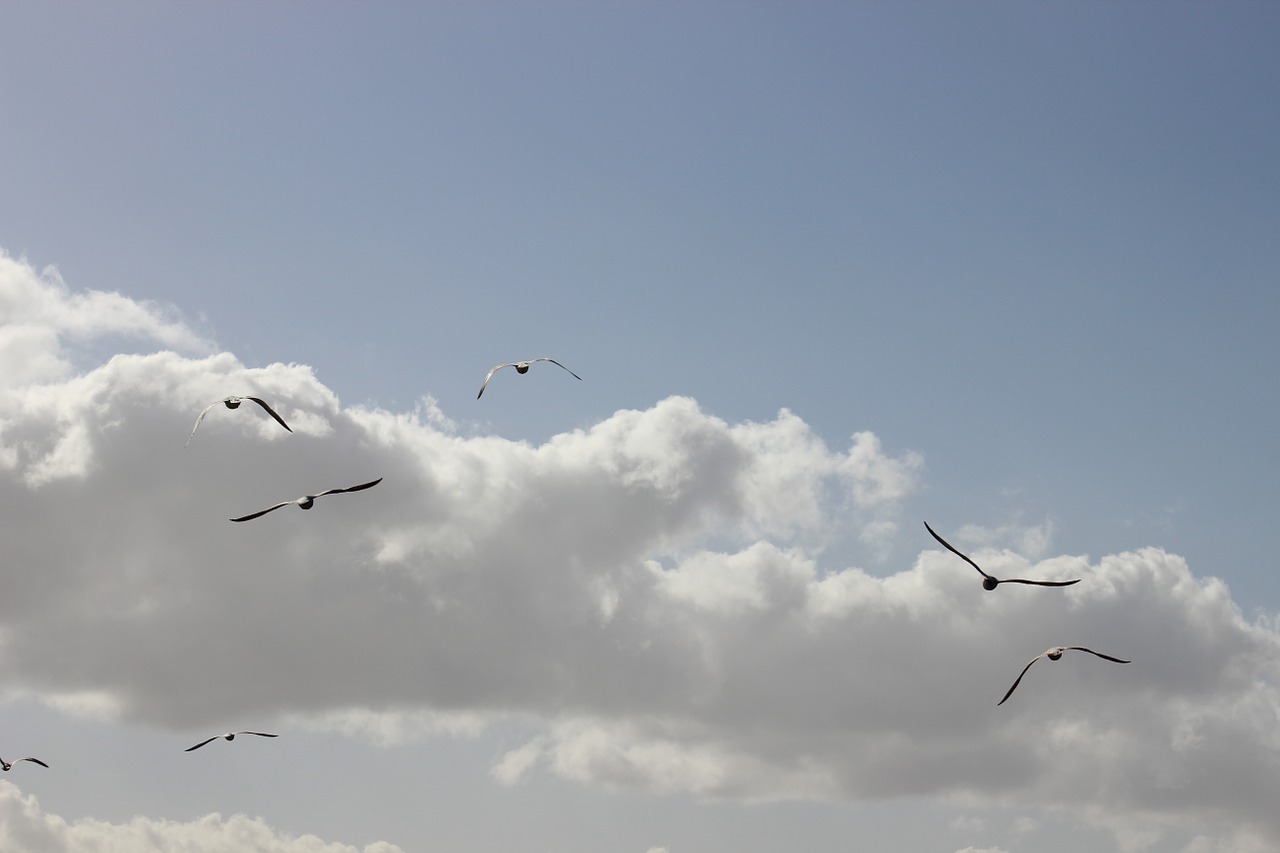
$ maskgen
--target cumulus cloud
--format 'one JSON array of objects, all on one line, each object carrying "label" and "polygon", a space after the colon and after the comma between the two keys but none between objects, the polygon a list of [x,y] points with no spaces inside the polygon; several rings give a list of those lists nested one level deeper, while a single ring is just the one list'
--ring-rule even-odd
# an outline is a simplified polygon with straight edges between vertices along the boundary
[{"label": "cumulus cloud", "polygon": [[89,290],[73,293],[53,266],[37,272],[25,260],[14,258],[0,248],[0,317],[5,318],[0,330],[0,362],[5,365],[5,384],[11,387],[66,376],[72,368],[67,351],[69,343],[107,336],[121,336],[159,342],[178,351],[208,352],[212,345],[169,310],[155,304],[136,301],[120,294]]},{"label": "cumulus cloud", "polygon": [[[86,368],[0,378],[0,560],[10,568],[0,606],[0,684],[59,706],[167,727],[202,730],[227,716],[278,714],[384,740],[518,719],[533,731],[498,758],[492,774],[507,785],[541,771],[592,784],[743,799],[940,796],[1010,808],[1053,804],[1121,834],[1214,827],[1207,840],[1243,833],[1280,843],[1280,826],[1267,797],[1280,768],[1276,631],[1243,618],[1221,581],[1197,577],[1180,557],[1154,548],[1101,557],[1029,558],[1007,551],[982,554],[992,574],[1085,578],[1070,589],[983,589],[954,557],[921,534],[922,555],[886,576],[821,563],[825,537],[835,528],[872,540],[896,535],[900,507],[918,485],[921,457],[887,452],[878,436],[858,431],[846,448],[831,448],[791,411],[763,423],[726,423],[687,398],[672,397],[536,444],[459,433],[433,400],[407,413],[343,405],[303,364],[248,368],[230,354],[182,354],[169,347],[174,329],[154,317],[129,326],[161,349],[122,354]],[[1135,661],[1121,668],[1081,656],[1035,667],[1006,706],[994,705],[1029,658],[1054,644],[1083,645]],[[250,409],[211,411],[188,450],[182,448],[196,411],[228,393],[263,395],[295,429],[292,435]],[[227,519],[287,498],[383,476],[381,486],[237,525]],[[59,363],[64,335],[92,336],[92,323],[47,324],[48,334],[14,337],[30,364]],[[21,299],[76,301],[61,282],[18,265]],[[1021,543],[1048,543],[1048,525]]]},{"label": "cumulus cloud", "polygon": [[343,844],[326,842],[312,835],[291,836],[278,833],[261,820],[238,815],[225,818],[215,813],[186,823],[138,817],[123,825],[88,819],[69,822],[59,816],[43,812],[34,796],[25,796],[11,783],[0,780],[0,848],[11,853],[168,853],[176,849],[189,853],[362,853],[403,853],[400,847],[384,842],[375,842],[360,848]]}]

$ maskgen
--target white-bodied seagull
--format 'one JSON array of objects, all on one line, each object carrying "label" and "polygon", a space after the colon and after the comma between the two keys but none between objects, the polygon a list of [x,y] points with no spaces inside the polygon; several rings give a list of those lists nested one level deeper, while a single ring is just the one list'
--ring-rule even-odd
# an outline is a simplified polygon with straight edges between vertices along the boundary
[{"label": "white-bodied seagull", "polygon": [[1042,658],[1047,658],[1052,661],[1058,661],[1065,650],[1077,650],[1089,653],[1109,661],[1122,664],[1130,663],[1131,661],[1117,658],[1082,647],[1072,647],[1052,647],[1034,658],[1026,665],[1011,687],[997,705],[1002,705],[1013,693],[1028,670],[1036,661]]},{"label": "white-bodied seagull", "polygon": [[581,377],[554,359],[547,357],[542,357],[525,361],[506,363],[497,365],[490,370],[485,379],[477,396],[477,400],[481,397],[489,381],[496,372],[505,367],[514,367],[519,374],[526,374],[532,364],[538,362],[549,362],[559,366],[581,381]]},{"label": "white-bodied seagull", "polygon": [[37,764],[43,767],[50,767],[45,762],[37,758],[31,757],[25,757],[16,759],[11,762],[7,762],[0,758],[0,767],[4,771],[9,771],[13,765],[21,761],[29,761]]},{"label": "white-bodied seagull", "polygon": [[261,398],[249,396],[230,396],[213,403],[208,406],[199,414],[185,447],[189,444],[195,433],[208,411],[220,404],[224,405],[229,409],[237,409],[243,401],[250,400],[258,404],[273,418],[288,431],[293,431],[277,412]]},{"label": "white-bodied seagull", "polygon": [[230,741],[234,740],[237,735],[253,735],[273,738],[278,736],[277,734],[254,731],[240,731],[236,732],[229,732],[211,737],[184,750],[188,752],[196,750],[209,743],[220,738]]},{"label": "white-bodied seagull", "polygon": [[946,548],[963,559],[978,571],[983,577],[982,586],[987,590],[994,590],[1000,583],[1018,583],[1022,584],[1061,587],[1078,583],[1080,579],[1075,579],[1067,581],[1055,581],[1033,580],[1014,578],[999,579],[985,572],[971,559],[948,543],[931,528],[926,521],[924,523],[929,533]]},{"label": "white-bodied seagull", "polygon": [[307,495],[293,500],[283,501],[265,509],[241,517],[229,519],[234,522],[242,522],[257,518],[282,507],[290,505],[295,505],[304,510],[309,510],[313,505],[316,499],[323,496],[340,493],[354,492],[370,488],[381,482],[383,477],[370,482],[350,487],[330,489],[313,495]]}]

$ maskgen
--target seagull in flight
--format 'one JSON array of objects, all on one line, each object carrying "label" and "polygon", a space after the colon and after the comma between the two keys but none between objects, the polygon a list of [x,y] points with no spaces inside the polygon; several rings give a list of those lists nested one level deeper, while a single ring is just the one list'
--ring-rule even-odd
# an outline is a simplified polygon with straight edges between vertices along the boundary
[{"label": "seagull in flight", "polygon": [[1094,651],[1084,647],[1052,647],[1034,658],[1026,665],[1011,687],[997,705],[1002,705],[1012,694],[1030,667],[1038,660],[1042,658],[1047,658],[1052,661],[1058,661],[1066,650],[1077,650],[1089,653],[1109,661],[1122,664],[1126,664],[1131,662]]},{"label": "seagull in flight", "polygon": [[978,571],[983,577],[982,586],[987,590],[994,590],[1000,583],[1018,583],[1022,584],[1061,587],[1078,583],[1080,579],[1075,579],[1067,581],[1054,581],[1032,580],[1014,578],[998,579],[982,570],[974,561],[948,543],[940,536],[925,521],[925,526],[930,534],[947,549],[960,557]]},{"label": "seagull in flight", "polygon": [[313,505],[315,500],[319,497],[333,494],[360,491],[370,488],[381,482],[383,478],[379,478],[370,482],[350,487],[330,489],[314,495],[308,495],[292,500],[284,501],[262,510],[230,520],[234,522],[242,522],[254,519],[287,505],[295,505],[304,510],[309,510]]},{"label": "seagull in flight", "polygon": [[536,362],[549,362],[559,366],[581,381],[581,377],[554,359],[547,357],[539,357],[532,360],[500,364],[492,368],[487,375],[477,396],[477,400],[481,397],[489,381],[496,372],[505,367],[514,367],[519,374],[523,374],[527,373],[531,365]]},{"label": "seagull in flight", "polygon": [[288,431],[293,431],[284,420],[261,398],[249,396],[230,396],[210,404],[198,416],[192,431],[184,448],[188,446],[202,420],[210,410],[220,404],[224,405],[229,409],[237,409],[243,401],[250,400],[258,404],[273,418]]},{"label": "seagull in flight", "polygon": [[193,751],[211,742],[220,738],[230,741],[234,740],[237,735],[253,735],[273,738],[278,736],[277,734],[253,731],[241,731],[237,732],[231,732],[211,737],[184,750],[187,752]]},{"label": "seagull in flight", "polygon": [[13,765],[21,761],[30,761],[46,768],[50,767],[43,761],[33,757],[21,757],[11,762],[7,762],[0,758],[0,768],[7,772],[11,769]]}]

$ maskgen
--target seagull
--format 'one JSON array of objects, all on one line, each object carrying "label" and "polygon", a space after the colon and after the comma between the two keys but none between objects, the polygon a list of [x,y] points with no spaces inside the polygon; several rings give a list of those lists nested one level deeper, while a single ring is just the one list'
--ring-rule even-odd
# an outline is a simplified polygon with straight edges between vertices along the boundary
[{"label": "seagull", "polygon": [[193,751],[219,738],[231,741],[238,735],[254,735],[273,738],[278,736],[277,734],[253,731],[241,731],[237,732],[231,732],[211,737],[184,750],[187,752]]},{"label": "seagull", "polygon": [[982,586],[987,590],[994,590],[1000,583],[1017,583],[1033,585],[1060,587],[1067,586],[1078,583],[1080,579],[1076,579],[1068,581],[1054,581],[1032,580],[1014,578],[998,579],[982,570],[975,562],[948,543],[940,536],[925,522],[926,527],[931,535],[946,548],[974,567],[983,577]]},{"label": "seagull", "polygon": [[319,497],[339,493],[354,492],[370,488],[381,482],[383,477],[376,480],[351,487],[331,489],[314,495],[308,495],[292,500],[281,502],[262,510],[241,517],[229,519],[234,522],[242,522],[254,519],[280,508],[291,504],[305,510],[312,508],[315,500]]},{"label": "seagull", "polygon": [[13,765],[21,761],[30,761],[46,768],[50,767],[43,761],[33,757],[21,757],[11,762],[7,762],[0,758],[0,768],[7,772],[11,769]]},{"label": "seagull", "polygon": [[1033,664],[1041,658],[1047,658],[1052,661],[1058,661],[1065,650],[1077,650],[1090,653],[1103,659],[1122,664],[1126,664],[1131,662],[1100,653],[1084,647],[1052,647],[1034,658],[1028,663],[1005,695],[996,705],[1002,705],[1011,695],[1018,686],[1022,678]]},{"label": "seagull", "polygon": [[561,367],[579,380],[582,378],[554,359],[547,357],[541,357],[530,360],[510,363],[500,364],[492,368],[487,375],[477,396],[477,400],[481,397],[489,381],[496,372],[505,367],[515,367],[517,373],[522,374],[527,373],[531,365],[536,362],[549,362]]},{"label": "seagull", "polygon": [[224,405],[229,409],[237,409],[244,400],[251,400],[260,406],[289,432],[293,431],[282,418],[263,400],[257,397],[247,396],[230,396],[213,403],[206,407],[198,416],[192,431],[184,448],[188,446],[202,420],[209,410],[220,404]]}]

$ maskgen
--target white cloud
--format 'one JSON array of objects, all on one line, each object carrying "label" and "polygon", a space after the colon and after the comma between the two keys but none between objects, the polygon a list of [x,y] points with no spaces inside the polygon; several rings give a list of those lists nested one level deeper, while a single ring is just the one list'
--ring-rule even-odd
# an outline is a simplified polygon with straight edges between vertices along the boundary
[{"label": "white cloud", "polygon": [[70,821],[42,811],[35,797],[25,796],[11,783],[0,780],[0,848],[9,853],[167,853],[178,849],[188,853],[355,853],[404,853],[399,846],[385,842],[375,842],[359,848],[344,844],[326,842],[312,835],[291,836],[278,833],[261,820],[238,815],[225,818],[215,813],[186,823],[137,817],[125,824],[115,824],[92,819]]},{"label": "white cloud", "polygon": [[119,335],[156,341],[167,347],[190,352],[207,352],[212,344],[173,316],[174,312],[152,303],[138,302],[120,294],[95,291],[71,292],[55,268],[49,267],[38,273],[24,259],[15,259],[0,248],[0,317],[5,318],[0,330],[0,362],[5,365],[5,385],[12,387],[65,376],[72,370],[65,347],[69,341],[83,341],[110,335]]},{"label": "white cloud", "polygon": [[[543,771],[588,783],[744,799],[933,796],[965,798],[1003,808],[1055,806],[1131,840],[1189,828],[1209,839],[1254,836],[1280,844],[1280,824],[1264,792],[1280,772],[1275,624],[1245,621],[1222,582],[1196,577],[1180,558],[1157,549],[1030,562],[1006,552],[990,555],[990,572],[1084,577],[1070,589],[982,589],[965,568],[921,533],[921,557],[887,577],[818,564],[826,531],[839,528],[873,539],[895,535],[898,506],[915,489],[920,457],[887,455],[876,435],[860,431],[847,452],[830,449],[789,411],[766,423],[728,424],[678,396],[533,445],[490,436],[462,437],[433,400],[408,413],[346,407],[301,364],[248,368],[226,353],[196,359],[168,351],[119,355],[87,369],[0,379],[0,560],[8,569],[0,611],[0,684],[58,707],[197,731],[230,717],[279,715],[388,742],[432,732],[469,733],[491,721],[516,718],[535,727],[529,741],[498,758],[492,774],[506,784]],[[1135,661],[1125,668],[1083,656],[1037,666],[1005,707],[994,704],[1030,657],[1053,644],[1082,644]],[[96,332],[87,320],[8,338],[29,364],[62,363],[61,336]],[[182,449],[196,412],[227,393],[264,395],[295,429],[291,436],[258,411],[214,409],[187,450]],[[232,525],[227,519],[286,498],[384,476],[378,488]],[[75,302],[61,283],[17,265],[21,300]],[[173,328],[137,321],[130,329],[163,344]]]}]

